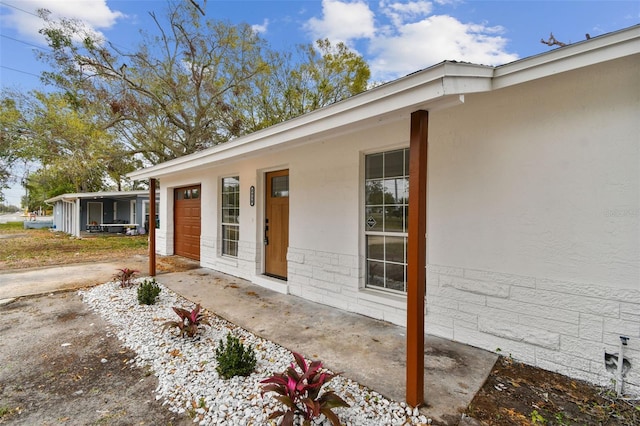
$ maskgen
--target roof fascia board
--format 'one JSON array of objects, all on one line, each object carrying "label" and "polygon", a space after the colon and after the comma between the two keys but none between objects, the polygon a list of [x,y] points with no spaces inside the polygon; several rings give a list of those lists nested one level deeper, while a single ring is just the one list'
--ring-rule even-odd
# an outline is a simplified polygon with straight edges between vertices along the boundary
[{"label": "roof fascia board", "polygon": [[363,121],[391,115],[395,112],[429,107],[430,103],[437,104],[439,100],[448,95],[459,94],[491,90],[492,67],[471,64],[446,62],[381,86],[380,86],[336,104],[309,113],[302,116],[214,147],[147,168],[129,173],[127,176],[135,180],[150,178],[157,178],[183,170],[187,167],[191,168],[222,161],[256,152],[274,148],[280,145],[303,142],[307,143],[327,135],[343,132],[345,126],[354,126]]},{"label": "roof fascia board", "polygon": [[[256,157],[267,151],[271,153],[282,151],[294,146],[298,147],[306,144],[350,134],[374,127],[408,118],[411,112],[421,109],[426,109],[433,111],[449,108],[464,103],[464,95],[449,95],[427,104],[409,108],[401,112],[390,113],[369,118],[358,122],[351,122],[341,127],[336,127],[326,132],[320,132],[304,139],[296,139],[268,145],[264,144],[257,148],[247,145],[240,146],[235,150],[226,151],[210,157],[205,161],[191,162],[188,169],[192,172],[196,172],[236,161],[240,158],[245,159]],[[184,170],[184,165],[168,168],[154,174],[154,178],[161,178]]]},{"label": "roof fascia board", "polygon": [[136,191],[120,191],[102,192],[80,193],[70,193],[62,194],[52,198],[45,200],[45,203],[51,203],[62,200],[66,201],[80,199],[106,198],[121,197],[136,197],[142,195],[147,195],[149,191],[143,190]]},{"label": "roof fascia board", "polygon": [[59,201],[68,201],[77,199],[79,194],[75,193],[71,193],[67,194],[64,194],[45,200],[45,203],[53,203]]},{"label": "roof fascia board", "polygon": [[495,71],[495,77],[493,83],[493,88],[498,89],[548,76],[623,57],[640,53],[640,24],[630,28],[559,48],[542,54],[497,67]]}]

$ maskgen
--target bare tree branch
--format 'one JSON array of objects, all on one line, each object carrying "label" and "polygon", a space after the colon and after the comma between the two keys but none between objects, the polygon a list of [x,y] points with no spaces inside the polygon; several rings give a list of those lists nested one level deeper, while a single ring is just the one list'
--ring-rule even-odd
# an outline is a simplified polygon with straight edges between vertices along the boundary
[{"label": "bare tree branch", "polygon": [[[205,15],[205,13],[198,3],[197,4],[194,0],[190,0],[190,2],[204,17]],[[206,5],[206,0],[204,1],[205,7]]]},{"label": "bare tree branch", "polygon": [[553,33],[550,33],[550,36],[548,40],[541,39],[540,42],[549,46],[553,46],[556,45],[562,47],[566,46],[567,44],[563,42],[559,41],[554,37]]}]

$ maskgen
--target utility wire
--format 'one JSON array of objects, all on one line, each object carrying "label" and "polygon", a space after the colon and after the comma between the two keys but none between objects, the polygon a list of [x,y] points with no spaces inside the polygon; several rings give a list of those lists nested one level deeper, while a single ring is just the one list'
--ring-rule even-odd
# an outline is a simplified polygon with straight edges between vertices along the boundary
[{"label": "utility wire", "polygon": [[41,50],[48,50],[50,51],[51,49],[47,47],[41,46],[22,40],[3,34],[0,34],[0,37],[6,38],[10,40],[34,47]]},{"label": "utility wire", "polygon": [[35,74],[25,71],[9,67],[8,67],[4,65],[0,65],[0,68],[2,68],[16,72],[28,75],[34,76],[40,78],[41,76],[37,74]]},{"label": "utility wire", "polygon": [[0,1],[0,4],[6,6],[6,7],[10,7],[22,12],[23,12],[36,17],[40,17],[36,14],[20,8],[14,5],[10,4]]},{"label": "utility wire", "polygon": [[[9,36],[5,34],[0,34],[0,37],[30,46],[38,49],[43,51],[51,49],[41,46],[19,39]],[[42,76],[30,72],[14,68],[4,65],[0,65],[0,68],[6,69],[12,71],[27,75],[33,76],[39,78]],[[14,5],[6,3],[7,2],[0,1],[0,5],[12,8],[24,13],[31,15],[35,17],[39,17],[38,15],[28,11],[20,8]]]}]

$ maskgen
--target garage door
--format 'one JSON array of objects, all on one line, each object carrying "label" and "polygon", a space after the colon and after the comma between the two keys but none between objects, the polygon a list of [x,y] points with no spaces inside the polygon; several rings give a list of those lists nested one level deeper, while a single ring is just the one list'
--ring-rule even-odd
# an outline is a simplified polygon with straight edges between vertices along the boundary
[{"label": "garage door", "polygon": [[197,260],[200,259],[201,208],[200,191],[200,185],[178,188],[174,189],[174,253],[178,255]]}]

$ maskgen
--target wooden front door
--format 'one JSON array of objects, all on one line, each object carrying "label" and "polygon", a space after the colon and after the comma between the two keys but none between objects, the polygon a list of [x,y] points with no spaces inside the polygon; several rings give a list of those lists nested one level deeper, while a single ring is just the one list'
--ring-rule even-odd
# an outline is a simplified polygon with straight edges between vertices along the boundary
[{"label": "wooden front door", "polygon": [[265,274],[271,276],[283,279],[287,279],[287,258],[289,227],[289,170],[279,170],[281,171],[271,172],[266,174],[266,192],[264,233],[265,237]]},{"label": "wooden front door", "polygon": [[200,259],[201,208],[200,191],[200,185],[180,188],[174,189],[174,254],[196,260]]}]

